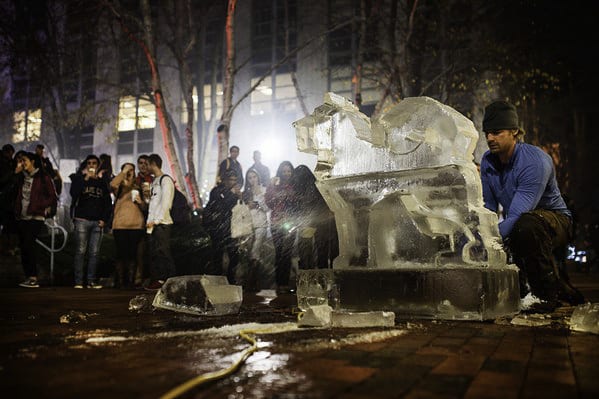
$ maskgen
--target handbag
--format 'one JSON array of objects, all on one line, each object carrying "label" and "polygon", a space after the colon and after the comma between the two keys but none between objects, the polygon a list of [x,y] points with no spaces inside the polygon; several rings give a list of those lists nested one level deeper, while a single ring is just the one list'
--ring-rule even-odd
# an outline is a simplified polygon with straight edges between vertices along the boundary
[{"label": "handbag", "polygon": [[252,218],[249,207],[240,200],[238,200],[237,204],[233,207],[232,211],[231,224],[231,238],[238,238],[246,236],[252,234],[253,228]]}]

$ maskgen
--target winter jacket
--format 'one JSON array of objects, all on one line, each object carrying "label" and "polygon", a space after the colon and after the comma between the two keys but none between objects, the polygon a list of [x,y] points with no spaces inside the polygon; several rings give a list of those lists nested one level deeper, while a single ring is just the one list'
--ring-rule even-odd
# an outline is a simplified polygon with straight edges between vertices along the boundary
[{"label": "winter jacket", "polygon": [[[53,182],[49,176],[41,173],[37,170],[32,176],[33,177],[28,205],[25,214],[34,218],[40,219],[46,217],[46,210],[49,208],[56,208],[57,204],[57,197]],[[23,191],[23,186],[25,182],[25,172],[21,172],[18,176],[17,193],[15,204],[15,215],[18,219],[22,217]]]}]

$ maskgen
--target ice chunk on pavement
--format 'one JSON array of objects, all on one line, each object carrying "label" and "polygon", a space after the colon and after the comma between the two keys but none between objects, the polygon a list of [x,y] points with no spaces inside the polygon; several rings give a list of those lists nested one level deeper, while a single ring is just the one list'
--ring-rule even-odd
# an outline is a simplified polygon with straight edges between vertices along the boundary
[{"label": "ice chunk on pavement", "polygon": [[534,304],[539,304],[543,301],[529,292],[525,297],[521,299],[521,310],[527,310],[531,308],[531,306],[536,305]]},{"label": "ice chunk on pavement", "polygon": [[587,303],[576,307],[571,316],[570,321],[570,327],[572,330],[599,334],[599,303]]},{"label": "ice chunk on pavement", "polygon": [[180,312],[198,315],[221,315],[238,313],[242,302],[242,287],[235,285],[229,285],[225,276],[203,275],[190,275],[169,278],[155,295],[152,305],[156,307]]},{"label": "ice chunk on pavement", "polygon": [[327,305],[318,305],[310,307],[302,313],[301,312],[298,321],[298,326],[303,327],[320,327],[329,326],[331,323],[331,316],[332,308]]},{"label": "ice chunk on pavement", "polygon": [[552,324],[551,318],[546,315],[542,314],[519,314],[511,320],[511,324],[513,325],[534,327],[539,326],[546,326]]},{"label": "ice chunk on pavement", "polygon": [[331,327],[393,327],[395,324],[395,316],[394,312],[381,311],[363,312],[348,312],[336,311],[331,314]]},{"label": "ice chunk on pavement", "polygon": [[90,314],[83,312],[72,310],[67,313],[68,314],[61,315],[59,320],[61,324],[76,323],[87,320],[89,316],[98,315],[94,313]]},{"label": "ice chunk on pavement", "polygon": [[136,296],[130,300],[128,310],[132,311],[136,311],[140,312],[150,310],[150,304],[151,302],[147,295],[138,295]]}]

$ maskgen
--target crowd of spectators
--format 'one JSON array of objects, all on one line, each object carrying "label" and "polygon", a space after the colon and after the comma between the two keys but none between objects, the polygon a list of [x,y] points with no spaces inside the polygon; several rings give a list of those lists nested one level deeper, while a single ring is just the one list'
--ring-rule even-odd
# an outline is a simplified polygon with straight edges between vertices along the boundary
[{"label": "crowd of spectators", "polygon": [[[211,238],[210,258],[201,260],[206,267],[201,273],[227,276],[230,284],[241,284],[249,292],[276,288],[278,293],[291,292],[295,284],[290,280],[293,261],[300,268],[328,268],[338,253],[337,238],[334,218],[316,187],[314,175],[306,165],[295,167],[288,161],[283,161],[272,179],[268,167],[263,164],[261,151],[253,151],[253,164],[244,175],[238,159],[240,148],[232,145],[229,157],[219,165],[217,181],[201,214],[201,226]],[[156,154],[138,156],[137,164],[124,162],[115,176],[110,155],[89,154],[69,177],[70,215],[73,226],[74,257],[73,262],[73,288],[104,288],[97,273],[100,252],[105,234],[111,234],[114,240],[114,288],[158,290],[168,278],[177,274],[170,246],[172,231],[177,228],[170,214],[176,185],[174,180],[162,171],[162,159]],[[63,182],[59,172],[44,155],[44,147],[39,145],[34,152],[16,151],[8,144],[2,148],[1,161],[0,222],[2,227],[1,248],[5,255],[20,255],[26,279],[19,285],[28,288],[39,288],[35,241],[44,230],[44,221],[55,216]],[[231,237],[232,209],[239,204],[247,205],[251,216],[251,234],[243,237]]]}]

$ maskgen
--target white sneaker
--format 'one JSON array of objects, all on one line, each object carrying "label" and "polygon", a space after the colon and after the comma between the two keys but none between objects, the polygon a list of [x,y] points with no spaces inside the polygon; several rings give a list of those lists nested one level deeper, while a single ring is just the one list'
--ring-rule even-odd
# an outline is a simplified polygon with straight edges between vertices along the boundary
[{"label": "white sneaker", "polygon": [[39,288],[39,285],[37,279],[29,278],[28,279],[24,281],[19,284],[20,287],[29,288]]},{"label": "white sneaker", "polygon": [[92,289],[102,289],[103,287],[103,286],[96,283],[88,283],[87,288]]}]

